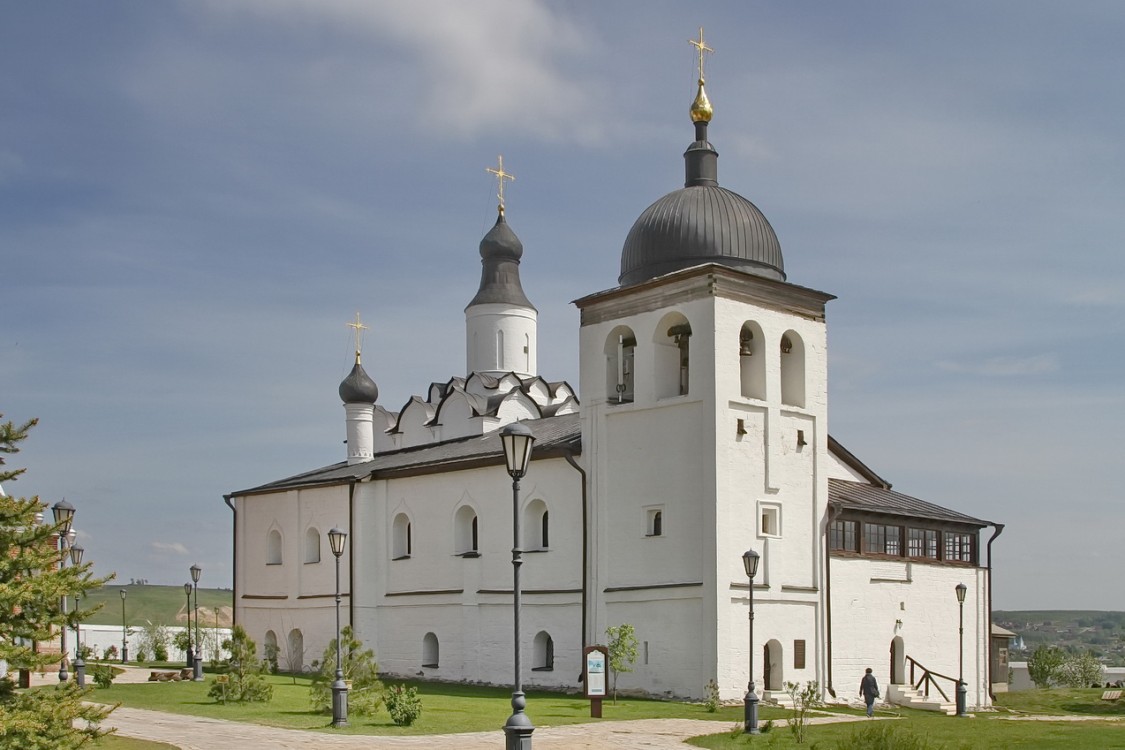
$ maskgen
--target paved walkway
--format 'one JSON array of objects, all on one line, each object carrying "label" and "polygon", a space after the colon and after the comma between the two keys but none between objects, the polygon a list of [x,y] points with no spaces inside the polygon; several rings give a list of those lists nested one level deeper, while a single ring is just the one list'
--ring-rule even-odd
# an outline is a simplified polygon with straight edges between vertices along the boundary
[{"label": "paved walkway", "polygon": [[[346,735],[269,727],[254,724],[124,707],[117,707],[102,724],[106,728],[116,728],[119,735],[168,743],[184,750],[230,750],[234,748],[253,747],[263,750],[308,750],[310,745],[320,748],[362,748],[366,750],[430,749],[435,750],[494,750],[503,746],[504,736],[502,731],[396,738],[365,735]],[[541,750],[587,750],[611,748],[615,750],[685,750],[684,739],[700,735],[730,732],[734,722],[681,719],[656,719],[629,721],[609,721],[553,727],[541,726],[533,733],[534,745]],[[125,665],[124,672],[115,678],[115,683],[146,683],[151,669]],[[856,721],[863,717],[844,715],[823,715],[810,720],[814,724]],[[49,672],[42,676],[32,675],[32,684],[57,684],[57,673]]]}]

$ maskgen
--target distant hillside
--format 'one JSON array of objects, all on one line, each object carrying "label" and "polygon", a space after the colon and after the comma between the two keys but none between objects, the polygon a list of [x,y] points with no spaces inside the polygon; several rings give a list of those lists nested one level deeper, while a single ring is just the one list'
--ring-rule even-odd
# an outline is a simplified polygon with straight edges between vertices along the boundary
[{"label": "distant hillside", "polygon": [[1022,653],[1013,649],[1011,659],[1020,660],[1035,650],[1040,645],[1052,645],[1075,651],[1092,651],[1108,665],[1114,666],[1125,665],[1125,612],[1074,610],[1043,610],[1039,611],[997,611],[992,614],[994,623],[1014,632],[1022,637],[1025,648]]},{"label": "distant hillside", "polygon": [[[187,601],[182,586],[141,585],[130,584],[126,585],[110,585],[98,590],[91,591],[89,598],[82,601],[83,608],[98,604],[105,605],[85,622],[92,624],[117,625],[122,624],[122,608],[120,590],[126,590],[125,611],[126,621],[129,626],[142,626],[149,622],[168,625],[185,625]],[[232,590],[201,588],[197,591],[200,623],[202,627],[214,627],[218,618],[218,627],[230,627],[234,608]]]}]

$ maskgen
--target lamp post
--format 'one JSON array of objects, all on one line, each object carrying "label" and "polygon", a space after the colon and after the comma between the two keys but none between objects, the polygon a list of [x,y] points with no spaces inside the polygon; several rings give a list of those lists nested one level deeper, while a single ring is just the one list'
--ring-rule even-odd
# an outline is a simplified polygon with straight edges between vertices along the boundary
[{"label": "lamp post", "polygon": [[959,673],[956,691],[956,715],[963,718],[967,716],[966,711],[966,699],[967,689],[963,677],[963,612],[967,588],[962,582],[955,587],[956,596],[959,604]]},{"label": "lamp post", "polygon": [[[62,554],[59,563],[60,570],[65,563],[68,536],[71,530],[73,517],[75,513],[75,507],[63,499],[52,506],[52,510],[54,521],[57,528],[59,550]],[[58,677],[60,682],[65,682],[68,678],[66,663],[67,654],[66,643],[66,629],[64,621],[61,631],[61,656]],[[66,596],[61,598],[61,612],[65,617],[66,611]]]},{"label": "lamp post", "polygon": [[747,693],[744,697],[744,731],[749,734],[759,734],[758,723],[758,715],[759,699],[756,693],[753,678],[753,669],[754,639],[753,632],[754,620],[753,597],[753,586],[760,559],[760,554],[750,548],[742,556],[744,570],[749,580],[748,592],[749,596],[749,672]]},{"label": "lamp post", "polygon": [[126,604],[127,590],[123,588],[119,590],[122,604],[122,640],[121,663],[124,664],[128,662],[127,626],[126,623]]},{"label": "lamp post", "polygon": [[[80,627],[80,620],[76,619],[75,624],[75,656],[74,665],[76,684],[81,688],[85,687],[85,672],[86,664],[83,656],[82,649]],[[81,564],[84,551],[84,547],[71,545],[70,550],[70,557],[73,568]],[[75,616],[78,616],[80,593],[75,591]]]},{"label": "lamp post", "polygon": [[341,638],[340,615],[341,594],[340,589],[340,559],[344,551],[347,533],[334,527],[328,533],[331,550],[336,559],[335,572],[336,639],[336,662],[335,679],[331,686],[332,694],[332,727],[348,727],[348,687],[343,678],[343,673],[341,657]]},{"label": "lamp post", "polygon": [[186,666],[193,669],[194,661],[192,644],[191,621],[191,600],[192,584],[189,582],[184,582],[183,587],[186,599],[185,611],[186,613],[186,631],[187,635]]},{"label": "lamp post", "polygon": [[513,589],[514,624],[514,688],[511,700],[513,712],[504,727],[506,738],[506,750],[531,750],[534,727],[530,719],[524,712],[526,701],[522,688],[521,672],[520,623],[521,597],[520,574],[521,562],[519,496],[519,480],[526,474],[535,437],[526,425],[516,422],[503,427],[500,436],[503,447],[507,472],[513,480],[513,540],[512,559],[514,580]]},{"label": "lamp post", "polygon": [[[195,628],[195,651],[193,663],[193,681],[203,681],[202,662],[202,650],[200,644],[199,622],[198,611],[198,584],[201,574],[201,568],[198,564],[194,564],[190,569],[192,581],[192,588],[194,592]],[[189,619],[189,630],[190,628],[190,617]]]}]

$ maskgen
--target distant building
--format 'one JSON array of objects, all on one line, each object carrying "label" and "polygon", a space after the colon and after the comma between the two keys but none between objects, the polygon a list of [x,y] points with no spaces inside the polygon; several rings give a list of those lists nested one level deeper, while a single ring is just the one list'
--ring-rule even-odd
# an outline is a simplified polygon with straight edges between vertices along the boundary
[{"label": "distant building", "polygon": [[[334,634],[334,562],[324,536],[333,525],[351,534],[341,566],[347,618],[387,673],[508,685],[512,675],[512,498],[497,431],[522,420],[538,438],[517,511],[522,516],[524,681],[529,685],[577,689],[582,647],[604,641],[607,626],[631,622],[642,644],[634,672],[620,675],[621,689],[699,698],[713,679],[723,700],[741,698],[748,680],[748,585],[741,554],[752,547],[763,560],[754,585],[754,681],[767,697],[781,697],[785,681],[818,681],[829,699],[853,700],[867,666],[884,686],[935,672],[951,698],[960,668],[956,584],[965,583],[963,666],[970,705],[989,705],[990,574],[984,528],[1001,526],[900,493],[828,434],[827,304],[833,296],[788,282],[777,235],[756,205],[717,184],[717,153],[707,137],[711,111],[701,81],[691,112],[695,135],[685,154],[685,187],[664,195],[640,215],[624,242],[618,286],[579,298],[581,403],[572,385],[538,375],[536,313],[518,276],[523,247],[501,211],[480,245],[482,276],[466,311],[466,372],[434,383],[395,412],[385,408],[359,358],[339,389],[345,412],[347,460],[233,493],[236,620],[260,643],[279,645],[283,665],[302,666],[319,657]],[[376,366],[393,368],[396,357],[386,356]]]}]

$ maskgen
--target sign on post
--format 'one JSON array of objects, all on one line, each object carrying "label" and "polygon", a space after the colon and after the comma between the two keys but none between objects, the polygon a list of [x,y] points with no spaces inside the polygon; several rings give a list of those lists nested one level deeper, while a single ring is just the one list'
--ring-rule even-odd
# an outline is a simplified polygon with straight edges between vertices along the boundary
[{"label": "sign on post", "polygon": [[585,697],[591,701],[591,718],[602,718],[602,700],[607,694],[608,647],[598,645],[594,645],[584,648],[583,677],[584,691]]}]

